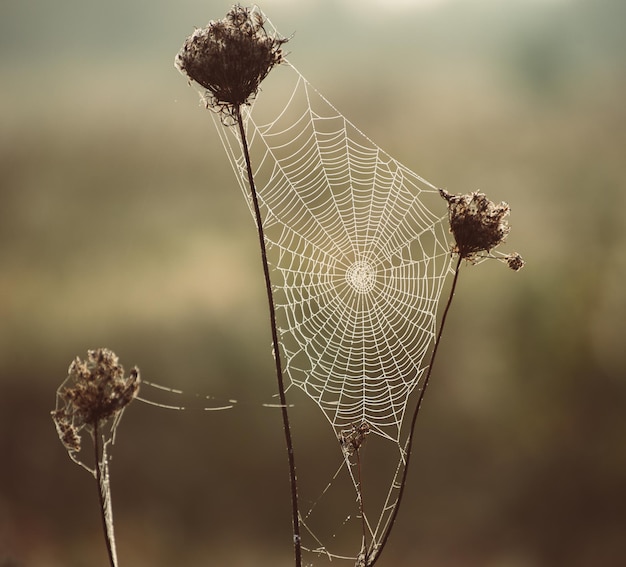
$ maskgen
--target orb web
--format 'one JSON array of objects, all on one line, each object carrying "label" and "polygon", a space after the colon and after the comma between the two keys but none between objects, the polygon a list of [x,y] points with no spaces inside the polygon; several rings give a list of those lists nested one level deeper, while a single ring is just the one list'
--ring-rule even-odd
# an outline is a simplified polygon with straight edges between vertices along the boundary
[{"label": "orb web", "polygon": [[[303,389],[319,406],[337,433],[355,423],[367,422],[374,432],[398,442],[408,400],[425,371],[425,358],[434,341],[438,300],[452,265],[445,207],[435,187],[386,154],[316,91],[293,66],[283,65],[275,69],[252,106],[244,108],[244,119],[269,256],[287,384]],[[219,132],[249,206],[251,202],[244,157],[234,128],[224,128],[217,118]]]},{"label": "orb web", "polygon": [[[301,546],[314,554],[370,565],[378,553],[393,522],[402,490],[411,426],[405,418],[412,396],[425,374],[436,336],[439,300],[448,276],[452,273],[451,243],[446,208],[437,188],[387,154],[323,97],[288,61],[271,72],[252,104],[242,109],[244,123],[268,253],[286,388],[298,388],[317,404],[335,432],[342,455],[342,464],[307,513],[301,514],[301,522],[312,543]],[[358,508],[340,523],[341,528],[360,517],[361,549],[356,556],[352,547],[346,552],[331,551],[326,542],[338,543],[335,532],[322,537],[311,519],[321,500],[331,493],[342,470],[346,471],[354,492],[349,504]],[[361,430],[375,435],[368,444],[373,466],[384,469],[381,492],[368,489],[366,515],[359,469],[363,463],[354,451],[346,451],[343,440]],[[216,127],[254,220],[254,213],[244,155],[236,128],[226,127],[215,114]],[[337,515],[338,499],[330,500],[331,513]],[[320,513],[322,529],[328,523]]]}]

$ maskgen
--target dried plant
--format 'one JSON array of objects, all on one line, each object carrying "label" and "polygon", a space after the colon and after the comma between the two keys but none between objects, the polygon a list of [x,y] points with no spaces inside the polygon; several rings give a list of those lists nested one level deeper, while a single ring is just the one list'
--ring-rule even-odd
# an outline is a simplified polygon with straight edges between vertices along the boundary
[{"label": "dried plant", "polygon": [[61,405],[51,413],[60,437],[66,448],[72,454],[81,451],[80,431],[84,429],[93,437],[96,430],[101,430],[108,421],[116,423],[121,416],[123,409],[137,396],[140,381],[138,368],[133,368],[128,377],[124,377],[124,369],[119,363],[118,357],[108,349],[89,350],[87,360],[84,361],[77,357],[70,365],[67,378],[59,390],[58,395]]},{"label": "dried plant", "polygon": [[302,557],[297,482],[294,451],[288,412],[276,318],[276,310],[270,274],[262,216],[260,210],[244,123],[241,110],[243,106],[249,104],[257,93],[261,82],[275,66],[283,61],[282,46],[288,39],[268,34],[264,27],[265,19],[261,13],[255,10],[235,5],[222,20],[210,22],[206,28],[197,30],[187,38],[175,59],[175,66],[190,79],[206,89],[204,96],[206,107],[219,113],[225,126],[237,126],[245,162],[257,229],[269,311],[273,350],[290,476],[294,554],[296,567],[301,567]]},{"label": "dried plant", "polygon": [[[455,239],[455,245],[452,251],[461,258],[473,262],[483,253],[488,253],[504,241],[510,230],[506,218],[510,212],[509,204],[502,202],[497,205],[488,199],[484,194],[477,192],[461,195],[452,195],[444,190],[440,190],[441,196],[447,201],[450,229]],[[516,271],[523,267],[524,261],[518,253],[503,256],[510,268]]]},{"label": "dried plant", "polygon": [[[338,436],[338,440],[344,454],[346,460],[351,466],[356,465],[356,483],[357,499],[359,507],[359,513],[362,524],[361,529],[362,533],[361,548],[356,560],[355,567],[366,567],[368,558],[368,539],[367,516],[365,508],[361,458],[361,450],[371,430],[370,425],[364,420],[360,425],[352,424],[350,428],[341,430]],[[354,458],[354,463],[350,462]]]},{"label": "dried plant", "polygon": [[345,456],[349,458],[359,451],[361,447],[364,443],[371,430],[369,424],[365,421],[358,426],[354,424],[348,429],[342,430],[338,436],[338,440]]},{"label": "dried plant", "polygon": [[448,203],[448,217],[451,231],[456,241],[451,251],[457,258],[451,287],[423,382],[412,417],[409,435],[406,446],[406,463],[401,480],[397,504],[392,514],[391,520],[378,548],[371,555],[364,558],[362,565],[366,567],[372,567],[378,560],[385,546],[398,513],[403,496],[408,472],[415,429],[417,419],[431,375],[447,318],[458,283],[462,260],[474,263],[480,258],[494,258],[504,260],[512,270],[517,271],[524,266],[524,261],[518,253],[506,254],[499,256],[492,255],[492,251],[503,242],[510,231],[506,218],[510,212],[510,206],[503,202],[497,205],[488,199],[484,194],[477,192],[461,195],[453,195],[440,188],[439,193]]},{"label": "dried plant", "polygon": [[[72,460],[91,473],[97,481],[99,493],[99,501],[108,556],[111,567],[117,567],[117,557],[114,534],[109,477],[109,445],[113,443],[116,430],[124,410],[137,395],[140,387],[139,371],[135,366],[126,377],[117,357],[111,350],[102,348],[88,351],[87,359],[83,361],[77,357],[69,366],[68,376],[57,391],[57,406],[51,413],[60,439]],[[83,460],[77,454],[81,451],[83,434],[88,434],[94,445],[94,462],[92,467]]]},{"label": "dried plant", "polygon": [[282,62],[283,58],[282,45],[289,40],[266,33],[264,25],[265,21],[260,12],[254,12],[249,8],[236,5],[228,13],[224,19],[210,22],[205,28],[198,29],[186,39],[183,46],[175,58],[175,66],[190,79],[206,89],[205,98],[206,106],[220,112],[225,120],[236,121],[236,113],[241,106],[249,103],[257,93],[261,83],[274,66]]}]

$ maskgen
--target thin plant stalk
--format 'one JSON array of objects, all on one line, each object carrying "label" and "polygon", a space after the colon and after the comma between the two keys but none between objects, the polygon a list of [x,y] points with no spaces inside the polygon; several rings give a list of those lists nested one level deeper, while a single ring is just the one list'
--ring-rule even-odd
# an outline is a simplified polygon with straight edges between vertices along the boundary
[{"label": "thin plant stalk", "polygon": [[356,449],[356,453],[358,486],[358,494],[359,506],[362,524],[362,539],[361,550],[359,557],[367,558],[367,550],[368,546],[367,539],[368,526],[366,514],[365,513],[364,496],[361,461],[360,456],[360,449]]},{"label": "thin plant stalk", "polygon": [[412,416],[408,440],[406,446],[405,464],[399,488],[398,498],[395,505],[388,525],[377,550],[371,561],[367,563],[367,567],[372,567],[378,560],[387,542],[398,513],[403,496],[407,478],[417,417],[421,407],[429,382],[446,321],[454,296],[459,276],[461,263],[463,259],[463,255],[459,254],[450,291],[431,355],[423,386],[420,391],[414,411]]},{"label": "thin plant stalk", "polygon": [[244,155],[258,233],[267,296],[269,307],[272,338],[279,397],[286,445],[288,456],[291,494],[294,553],[296,567],[301,567],[302,556],[297,481],[294,451],[288,412],[279,345],[275,304],[274,300],[262,220],[245,131],[240,105],[234,108]]},{"label": "thin plant stalk", "polygon": [[104,535],[109,562],[111,567],[118,567],[117,557],[113,529],[110,490],[108,475],[108,466],[106,450],[103,446],[101,449],[101,438],[99,428],[97,422],[94,426],[94,443],[95,467],[101,516]]}]

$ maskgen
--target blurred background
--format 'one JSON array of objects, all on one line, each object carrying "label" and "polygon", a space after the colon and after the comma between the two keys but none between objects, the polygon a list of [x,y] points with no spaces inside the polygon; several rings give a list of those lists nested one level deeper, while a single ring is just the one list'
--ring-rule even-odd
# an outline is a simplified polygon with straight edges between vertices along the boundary
[{"label": "blurred background", "polygon": [[[266,306],[254,227],[210,118],[173,64],[174,56],[192,29],[223,16],[232,4],[226,1],[3,1],[0,12],[0,567],[78,567],[107,566],[93,478],[71,462],[58,439],[49,415],[71,359],[101,345],[113,349],[127,368],[137,364],[146,380],[215,398],[207,406],[235,397],[241,403],[230,412],[168,411],[135,402],[124,416],[113,452],[113,503],[121,564],[134,567],[175,565],[287,566],[292,564],[287,466],[279,411],[262,407],[275,387]],[[626,294],[626,164],[626,4],[621,0],[266,0],[261,6],[282,35],[290,35],[289,60],[354,123],[391,155],[436,185],[456,193],[479,190],[512,206],[507,251],[519,251],[528,263],[519,274],[494,261],[464,268],[421,419],[406,499],[381,565],[437,567],[616,567],[626,564]],[[329,469],[324,460],[333,433],[312,405],[294,396],[296,456],[304,477]]]}]

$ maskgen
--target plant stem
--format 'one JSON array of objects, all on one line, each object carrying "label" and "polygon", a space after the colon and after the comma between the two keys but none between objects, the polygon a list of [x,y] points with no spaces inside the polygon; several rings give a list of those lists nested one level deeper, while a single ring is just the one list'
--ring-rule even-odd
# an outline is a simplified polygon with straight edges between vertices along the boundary
[{"label": "plant stem", "polygon": [[358,496],[362,527],[362,541],[360,554],[367,560],[367,521],[365,512],[362,470],[360,456],[360,448],[356,448],[358,490]]},{"label": "plant stem", "polygon": [[399,489],[398,498],[391,515],[390,520],[377,551],[368,567],[372,567],[376,562],[380,556],[385,546],[399,510],[404,492],[407,477],[416,422],[421,406],[432,372],[433,367],[445,324],[447,317],[455,292],[459,276],[461,263],[463,258],[460,253],[454,271],[454,276],[448,299],[442,317],[441,324],[438,331],[424,381],[412,417],[409,434],[407,441],[406,448],[405,464]]},{"label": "plant stem", "polygon": [[[112,521],[111,503],[110,500],[110,492],[105,500],[105,490],[109,491],[108,478],[108,466],[106,452],[100,443],[100,434],[97,420],[94,426],[94,443],[96,476],[101,516],[105,540],[110,566],[114,567],[118,566],[113,534],[113,526],[108,524]],[[103,484],[106,479],[106,486]]]},{"label": "plant stem", "polygon": [[297,482],[294,452],[288,413],[279,345],[276,317],[276,312],[271,281],[264,233],[261,214],[251,164],[247,140],[240,107],[235,107],[235,116],[238,126],[245,160],[255,216],[261,253],[267,297],[269,306],[271,329],[275,362],[276,373],[286,446],[288,455],[292,506],[292,520],[295,563],[296,567],[301,567],[302,557]]}]

